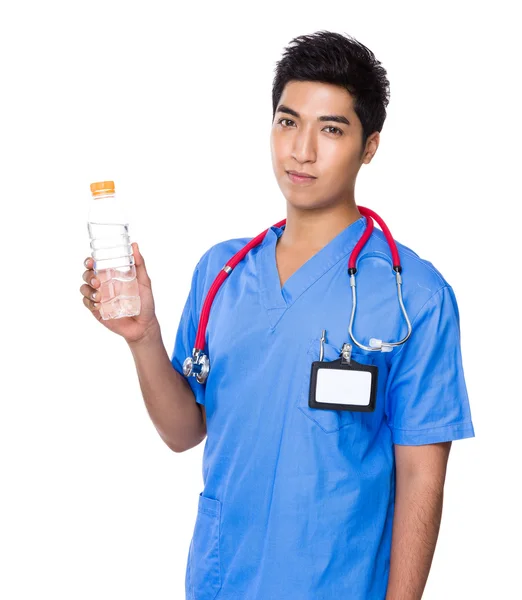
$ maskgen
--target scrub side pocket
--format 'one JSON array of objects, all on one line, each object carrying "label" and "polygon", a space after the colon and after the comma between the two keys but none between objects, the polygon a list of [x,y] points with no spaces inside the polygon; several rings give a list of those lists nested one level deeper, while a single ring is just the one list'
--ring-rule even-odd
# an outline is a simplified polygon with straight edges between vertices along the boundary
[{"label": "scrub side pocket", "polygon": [[[360,419],[360,413],[353,411],[316,408],[309,407],[309,398],[312,363],[320,360],[320,346],[321,340],[318,338],[311,341],[306,354],[305,377],[299,394],[298,403],[298,408],[305,416],[311,420],[322,430],[326,433],[330,433],[338,431],[343,428],[358,423]],[[338,359],[342,349],[325,342],[323,361],[332,361]],[[355,361],[364,364],[373,364],[372,359],[367,355],[361,352],[352,349],[352,356]]]},{"label": "scrub side pocket", "polygon": [[199,496],[198,511],[189,553],[188,577],[191,590],[194,600],[214,600],[222,585],[221,576],[220,549],[221,505],[219,500],[204,496],[201,492]]}]

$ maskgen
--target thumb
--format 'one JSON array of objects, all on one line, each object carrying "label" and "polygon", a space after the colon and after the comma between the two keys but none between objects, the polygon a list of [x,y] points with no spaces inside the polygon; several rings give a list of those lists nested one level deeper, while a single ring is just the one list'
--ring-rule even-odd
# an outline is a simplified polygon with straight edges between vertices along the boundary
[{"label": "thumb", "polygon": [[150,278],[147,272],[144,259],[140,252],[138,244],[134,241],[131,245],[133,249],[134,261],[135,261],[136,273],[139,281],[144,282],[150,282]]}]

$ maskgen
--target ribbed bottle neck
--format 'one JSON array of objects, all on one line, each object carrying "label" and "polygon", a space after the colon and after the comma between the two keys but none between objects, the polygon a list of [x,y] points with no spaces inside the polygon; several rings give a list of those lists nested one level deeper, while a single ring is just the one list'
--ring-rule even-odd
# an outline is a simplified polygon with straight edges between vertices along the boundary
[{"label": "ribbed bottle neck", "polygon": [[114,198],[116,197],[116,193],[114,192],[110,193],[101,193],[93,195],[92,194],[92,199],[95,200],[97,200],[107,198]]}]

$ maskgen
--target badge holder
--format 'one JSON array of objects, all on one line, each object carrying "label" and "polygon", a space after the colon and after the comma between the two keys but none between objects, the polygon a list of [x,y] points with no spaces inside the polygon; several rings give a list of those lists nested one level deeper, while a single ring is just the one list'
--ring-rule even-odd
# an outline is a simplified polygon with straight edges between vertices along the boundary
[{"label": "badge holder", "polygon": [[309,406],[316,409],[331,410],[340,410],[370,412],[374,411],[376,402],[377,388],[378,366],[360,364],[351,358],[352,345],[344,342],[339,358],[331,361],[323,361],[324,351],[325,331],[323,330],[321,338],[320,360],[312,362],[309,395]]}]

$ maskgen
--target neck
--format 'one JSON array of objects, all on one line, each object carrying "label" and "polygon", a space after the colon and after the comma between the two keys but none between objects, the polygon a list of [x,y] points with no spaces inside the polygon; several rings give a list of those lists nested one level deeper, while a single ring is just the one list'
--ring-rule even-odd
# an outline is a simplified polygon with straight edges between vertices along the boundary
[{"label": "neck", "polygon": [[278,246],[291,250],[318,250],[322,248],[350,225],[362,217],[354,202],[324,209],[306,210],[297,209],[287,203],[287,215],[285,229],[277,241]]}]

